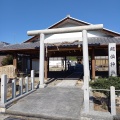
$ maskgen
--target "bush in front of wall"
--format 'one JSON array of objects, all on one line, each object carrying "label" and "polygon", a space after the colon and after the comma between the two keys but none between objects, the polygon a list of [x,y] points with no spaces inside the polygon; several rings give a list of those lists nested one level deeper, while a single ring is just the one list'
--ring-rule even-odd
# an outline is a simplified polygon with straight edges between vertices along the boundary
[{"label": "bush in front of wall", "polygon": [[13,63],[13,56],[12,55],[8,55],[4,58],[3,58],[1,62],[2,66],[8,65],[12,65]]},{"label": "bush in front of wall", "polygon": [[[110,86],[114,86],[116,90],[120,90],[120,77],[111,77],[107,78],[99,78],[94,81],[95,82],[91,81],[90,82],[90,86],[94,89],[110,89]],[[109,92],[107,92],[103,90],[104,91],[99,91],[101,92],[108,96],[109,96]],[[116,94],[119,94],[120,92],[116,92]]]}]

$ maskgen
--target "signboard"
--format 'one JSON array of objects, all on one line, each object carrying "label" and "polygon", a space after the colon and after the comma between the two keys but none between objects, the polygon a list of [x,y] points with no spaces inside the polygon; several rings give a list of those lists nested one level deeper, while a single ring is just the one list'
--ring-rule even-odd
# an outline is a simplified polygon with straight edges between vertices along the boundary
[{"label": "signboard", "polygon": [[117,68],[116,65],[117,67],[116,62],[116,43],[109,43],[108,49],[109,57],[109,76],[117,76]]}]

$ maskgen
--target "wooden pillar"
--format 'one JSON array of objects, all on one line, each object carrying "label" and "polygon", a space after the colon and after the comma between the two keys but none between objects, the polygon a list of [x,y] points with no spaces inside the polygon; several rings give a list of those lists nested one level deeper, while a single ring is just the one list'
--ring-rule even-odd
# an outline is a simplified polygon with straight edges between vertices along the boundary
[{"label": "wooden pillar", "polygon": [[17,65],[17,61],[18,63],[17,58],[17,54],[14,54],[13,59],[13,66],[15,66],[15,73],[17,76],[17,70],[18,72],[17,68],[18,70]]},{"label": "wooden pillar", "polygon": [[46,56],[45,55],[44,66],[44,77],[46,81],[47,79],[47,73],[48,69],[47,71],[48,65],[48,61]]},{"label": "wooden pillar", "polygon": [[119,76],[119,56],[117,54],[116,58],[117,56],[116,60],[118,61],[116,61],[117,65],[117,76]]},{"label": "wooden pillar", "polygon": [[92,48],[92,59],[91,57],[92,61],[91,60],[92,63],[92,79],[95,79],[95,57],[94,48]]},{"label": "wooden pillar", "polygon": [[47,61],[48,59],[47,67],[48,73],[49,71],[49,56],[48,58]]},{"label": "wooden pillar", "polygon": [[24,72],[24,63],[25,65],[24,60],[24,56],[22,56],[22,62],[21,69],[22,67],[22,72]]},{"label": "wooden pillar", "polygon": [[30,70],[32,70],[32,57],[30,55]]},{"label": "wooden pillar", "polygon": [[14,54],[13,59],[13,64],[15,67],[17,71],[17,54]]}]

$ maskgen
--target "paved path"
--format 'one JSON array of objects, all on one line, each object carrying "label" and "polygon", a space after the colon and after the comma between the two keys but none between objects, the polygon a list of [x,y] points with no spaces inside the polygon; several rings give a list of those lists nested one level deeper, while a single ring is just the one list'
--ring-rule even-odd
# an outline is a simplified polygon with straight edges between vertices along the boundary
[{"label": "paved path", "polygon": [[63,81],[57,84],[56,86],[59,87],[57,86],[62,87],[66,87],[75,86],[77,82],[77,80],[63,80]]},{"label": "paved path", "polygon": [[84,72],[80,72],[76,71],[77,72],[74,72],[70,75],[65,78],[65,80],[78,80],[82,77],[83,73]]},{"label": "paved path", "polygon": [[22,115],[34,117],[47,118],[45,119],[49,118],[49,120],[69,120],[79,120],[80,116],[81,108],[83,104],[83,92],[80,88],[72,87],[66,87],[68,88],[62,87],[47,87],[49,88],[39,89],[33,93],[25,97],[20,100],[15,104],[9,108],[7,109],[7,113],[12,114],[18,115]]},{"label": "paved path", "polygon": [[55,86],[59,87],[57,86],[62,87],[71,87],[76,85],[78,80],[79,80],[82,74],[83,73],[77,72],[75,72],[73,73],[65,78],[66,79],[62,80],[63,81],[59,83]]}]

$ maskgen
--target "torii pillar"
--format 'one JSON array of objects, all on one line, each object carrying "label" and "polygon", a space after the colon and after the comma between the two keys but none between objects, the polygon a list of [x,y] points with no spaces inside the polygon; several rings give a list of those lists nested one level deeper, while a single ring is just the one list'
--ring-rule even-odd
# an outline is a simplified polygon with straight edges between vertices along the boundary
[{"label": "torii pillar", "polygon": [[83,42],[83,54],[84,70],[84,110],[87,114],[89,111],[89,83],[90,77],[89,72],[89,68],[88,53],[88,48],[87,33],[88,30],[95,30],[102,29],[103,27],[103,25],[101,24],[99,25],[94,25],[80,26],[74,27],[60,28],[50,29],[40,30],[28,31],[27,34],[30,35],[40,35],[40,60],[39,73],[40,77],[39,75],[40,86],[38,87],[42,87],[46,86],[44,84],[44,34],[48,34],[63,33],[75,32],[79,32],[82,31],[83,38],[82,36]]}]

